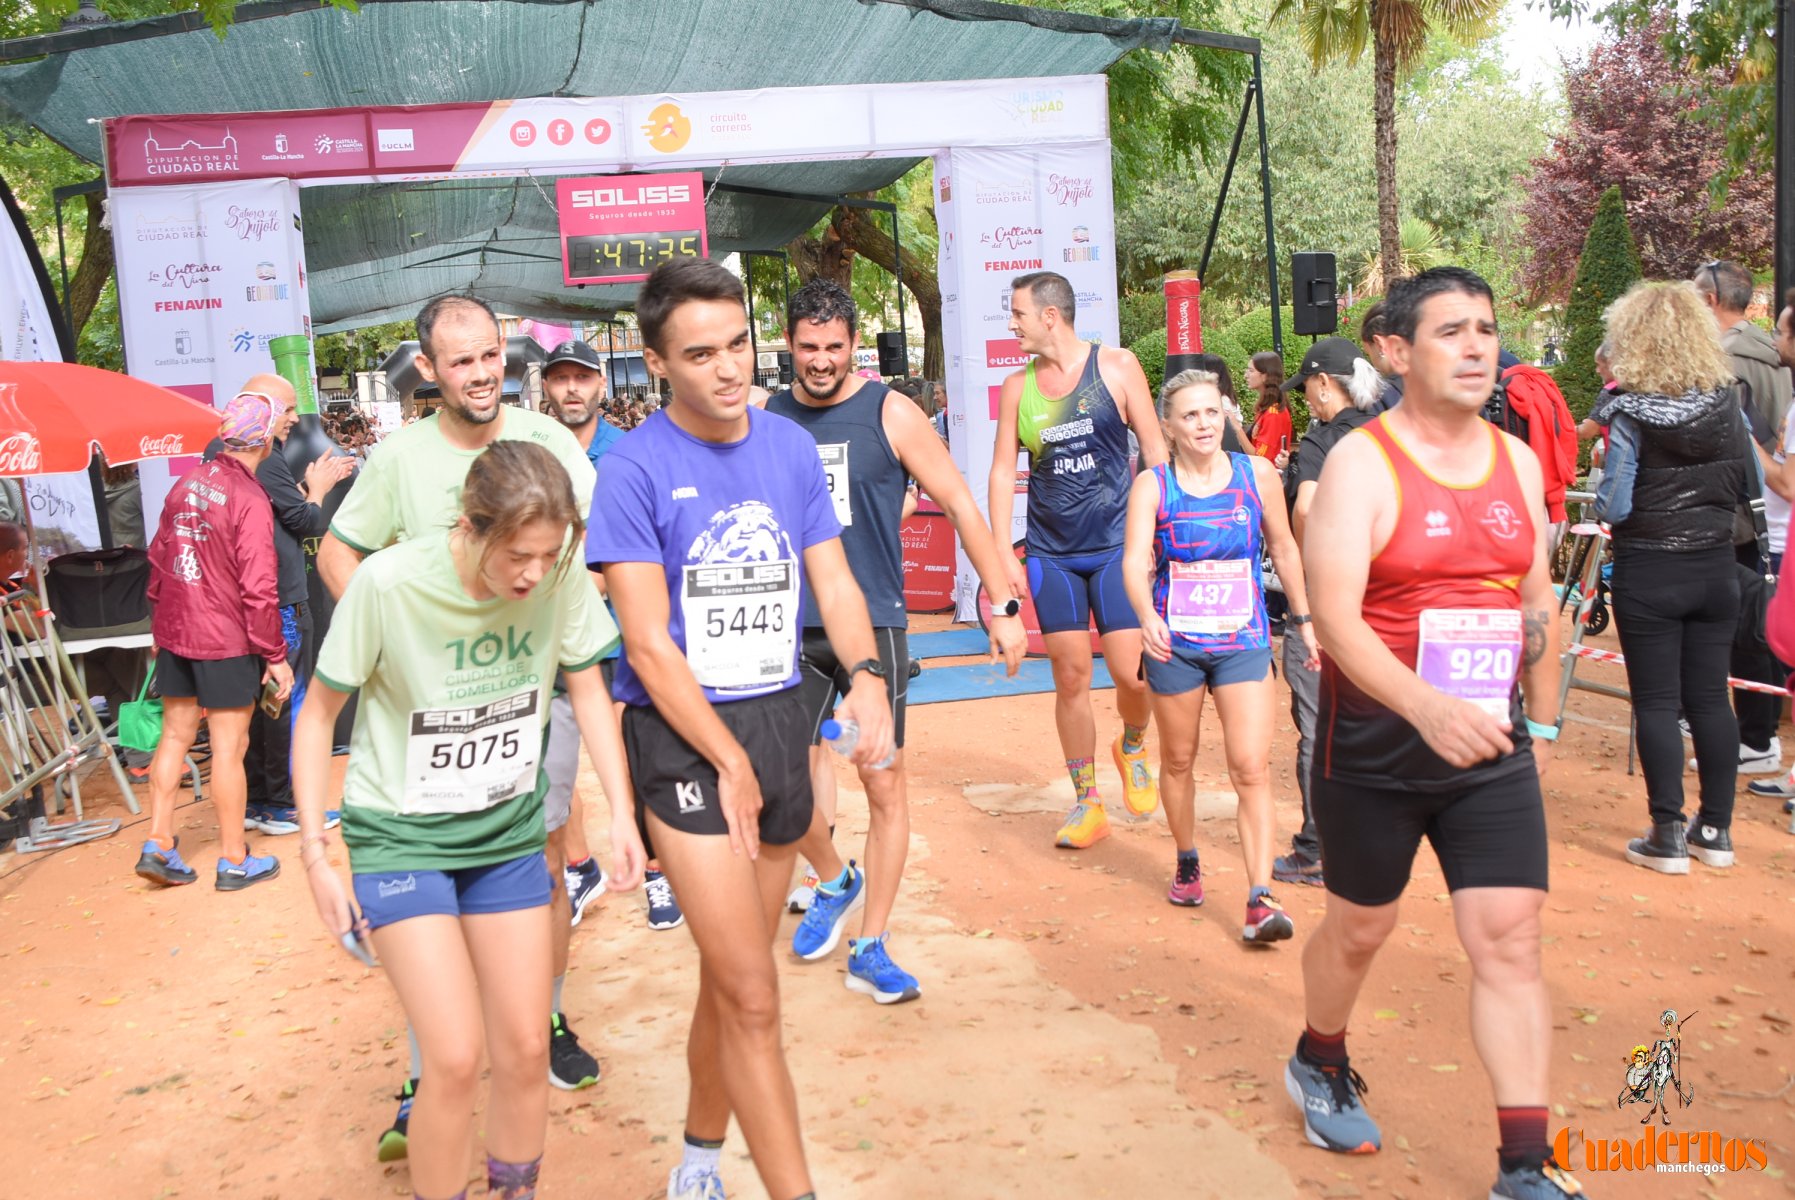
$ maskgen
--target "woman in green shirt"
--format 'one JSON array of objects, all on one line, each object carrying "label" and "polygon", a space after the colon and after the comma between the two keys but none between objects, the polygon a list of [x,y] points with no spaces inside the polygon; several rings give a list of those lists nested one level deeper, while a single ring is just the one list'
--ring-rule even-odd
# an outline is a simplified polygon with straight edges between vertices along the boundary
[{"label": "woman in green shirt", "polygon": [[[486,1113],[489,1190],[505,1200],[532,1198],[546,1134],[548,1048],[541,1017],[549,1004],[551,951],[540,760],[551,689],[558,670],[612,811],[613,890],[629,890],[641,880],[644,857],[620,733],[596,665],[617,640],[616,628],[573,558],[584,538],[568,473],[549,451],[529,441],[498,441],[469,468],[455,525],[374,553],[355,574],[337,606],[294,737],[294,778],[301,830],[301,858],[322,920],[353,954],[369,934],[418,1036],[425,1068],[409,1119],[411,1174],[416,1196],[433,1200],[462,1196],[483,1038],[489,1039],[493,1092]],[[357,907],[328,861],[324,827],[333,725],[350,693],[360,691],[341,808]]]}]

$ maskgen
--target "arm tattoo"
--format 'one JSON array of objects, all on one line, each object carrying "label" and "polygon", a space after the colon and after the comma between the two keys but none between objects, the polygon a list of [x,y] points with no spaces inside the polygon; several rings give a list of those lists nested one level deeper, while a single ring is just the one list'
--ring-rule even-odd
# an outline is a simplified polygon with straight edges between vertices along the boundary
[{"label": "arm tattoo", "polygon": [[1543,658],[1546,650],[1549,614],[1546,610],[1525,610],[1523,614],[1524,636],[1524,647],[1523,662],[1525,667],[1532,667]]}]

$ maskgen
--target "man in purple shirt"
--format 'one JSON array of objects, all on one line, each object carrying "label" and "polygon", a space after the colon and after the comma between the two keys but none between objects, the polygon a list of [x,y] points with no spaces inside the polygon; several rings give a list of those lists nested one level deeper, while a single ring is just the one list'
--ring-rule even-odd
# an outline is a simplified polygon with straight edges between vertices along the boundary
[{"label": "man in purple shirt", "polygon": [[812,1196],[792,1082],[783,1057],[776,973],[771,948],[799,839],[809,827],[812,803],[807,760],[810,724],[798,694],[803,585],[808,580],[833,648],[853,682],[837,713],[859,724],[855,763],[880,762],[893,748],[889,698],[863,595],[850,572],[815,442],[794,423],[750,407],[751,347],[742,284],[715,262],[695,258],[664,264],[643,286],[636,306],[649,370],[671,383],[672,400],[608,453],[600,465],[586,558],[604,573],[625,642],[613,695],[626,705],[623,728],[642,832],[672,883],[702,957],[700,988],[687,1049],[691,1077],[683,1159],[668,1181],[669,1200],[691,1200],[722,1193],[717,1167],[732,1108],[770,1197],[791,1200]]}]

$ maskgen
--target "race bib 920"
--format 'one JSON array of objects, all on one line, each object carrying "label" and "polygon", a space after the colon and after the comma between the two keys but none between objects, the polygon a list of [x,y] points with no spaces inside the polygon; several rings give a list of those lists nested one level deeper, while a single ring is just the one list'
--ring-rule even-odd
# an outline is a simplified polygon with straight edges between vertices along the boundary
[{"label": "race bib 920", "polygon": [[1421,613],[1417,673],[1421,679],[1444,693],[1471,702],[1499,719],[1509,718],[1511,697],[1518,674],[1524,646],[1522,616],[1517,610],[1479,609],[1428,609]]}]

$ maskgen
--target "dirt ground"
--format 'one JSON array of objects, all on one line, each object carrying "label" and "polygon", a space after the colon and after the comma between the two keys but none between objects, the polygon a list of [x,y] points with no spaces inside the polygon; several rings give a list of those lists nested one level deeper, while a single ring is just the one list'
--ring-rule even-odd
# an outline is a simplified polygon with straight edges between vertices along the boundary
[{"label": "dirt ground", "polygon": [[[1299,930],[1294,944],[1251,948],[1238,939],[1245,890],[1218,736],[1208,737],[1199,765],[1199,831],[1209,902],[1193,912],[1163,901],[1174,854],[1162,819],[1130,827],[1086,853],[1053,850],[1050,838],[1071,798],[1052,732],[1051,696],[918,707],[909,715],[913,848],[893,932],[893,954],[924,983],[920,1002],[881,1009],[841,988],[845,954],[811,965],[781,954],[787,1041],[819,1194],[830,1197],[1145,1197],[1483,1197],[1495,1173],[1493,1101],[1467,1031],[1468,975],[1437,864],[1424,848],[1395,934],[1372,971],[1349,1034],[1386,1142],[1382,1154],[1348,1158],[1308,1147],[1282,1085],[1282,1066],[1301,1027],[1300,946],[1324,909],[1319,889],[1280,889]],[[50,855],[0,856],[0,1116],[11,1177],[2,1194],[30,1198],[239,1196],[287,1200],[410,1195],[405,1165],[378,1166],[372,1153],[407,1067],[403,1019],[386,980],[354,963],[321,933],[299,870],[243,894],[151,889],[131,873],[143,830],[129,827],[112,839]],[[1554,887],[1545,912],[1545,965],[1554,1013],[1552,1124],[1606,1139],[1638,1138],[1642,1106],[1616,1112],[1627,1051],[1653,1039],[1662,1008],[1687,1015],[1682,1073],[1696,1091],[1671,1128],[1764,1141],[1770,1167],[1711,1176],[1588,1171],[1576,1145],[1578,1175],[1594,1197],[1771,1197],[1795,1193],[1795,1039],[1791,1039],[1795,845],[1778,804],[1741,794],[1734,830],[1740,866],[1670,879],[1626,865],[1621,848],[1645,824],[1643,781],[1625,773],[1625,709],[1615,701],[1579,693],[1548,786]],[[683,1039],[696,970],[689,934],[649,932],[637,894],[611,896],[576,930],[565,1008],[605,1071],[596,1089],[553,1095],[542,1195],[653,1200],[677,1158],[685,1080]],[[1281,720],[1273,758],[1284,834],[1301,820],[1291,769],[1295,733]],[[208,804],[179,813],[188,860],[209,865],[216,833]],[[842,769],[842,837],[854,847],[865,827],[865,801]],[[724,1158],[733,1196],[762,1195],[738,1135]],[[1102,739],[1117,729],[1111,692],[1095,699]],[[90,796],[90,809],[131,819],[117,799]],[[254,839],[292,860],[297,839]],[[1105,761],[1099,781],[1112,799],[1120,785]]]}]

